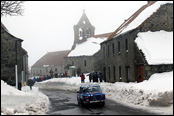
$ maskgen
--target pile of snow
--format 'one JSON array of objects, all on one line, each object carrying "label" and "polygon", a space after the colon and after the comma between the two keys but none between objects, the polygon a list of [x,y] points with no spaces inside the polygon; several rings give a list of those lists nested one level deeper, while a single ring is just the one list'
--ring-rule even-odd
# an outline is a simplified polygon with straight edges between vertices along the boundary
[{"label": "pile of snow", "polygon": [[169,72],[157,74],[153,74],[150,78],[149,80],[146,80],[140,83],[133,82],[127,83],[122,82],[110,83],[105,82],[93,83],[89,83],[89,76],[86,75],[85,83],[81,83],[81,81],[80,77],[64,78],[54,78],[43,82],[37,83],[34,85],[37,87],[49,89],[60,89],[64,90],[77,91],[81,85],[86,84],[99,84],[106,95],[107,98],[118,101],[122,101],[124,103],[128,103],[136,105],[147,106],[169,106],[174,103],[173,102],[173,71]]},{"label": "pile of snow", "polygon": [[41,114],[45,114],[45,113],[48,109],[49,104],[49,100],[47,96],[40,92],[38,92],[38,88],[34,87],[33,86],[31,91],[29,86],[26,86],[22,87],[22,91],[18,90],[15,88],[9,85],[2,80],[1,81],[1,114],[6,115],[30,115]]},{"label": "pile of snow", "polygon": [[76,44],[76,45],[75,49],[70,52],[68,56],[68,57],[75,56],[84,56],[82,55],[87,56],[92,56],[93,55],[100,50],[100,43],[106,40],[106,38],[96,38],[90,37],[92,38],[88,38],[87,41],[84,42],[80,44]]},{"label": "pile of snow", "polygon": [[68,78],[69,77],[61,78],[55,78],[43,81],[44,82],[36,82],[34,86],[31,91],[28,86],[23,87],[21,91],[16,90],[15,88],[8,85],[1,80],[1,114],[13,114],[17,115],[22,114],[45,114],[48,108],[49,102],[48,97],[38,91],[38,87],[44,89],[59,89],[71,91],[77,91],[81,85],[96,84],[100,85],[102,90],[106,95],[106,99],[111,99],[117,102],[125,104],[132,107],[141,108],[152,111],[162,114],[173,114],[173,71],[170,72],[160,73],[153,74],[149,79],[144,81],[140,83],[134,82],[127,83],[121,82],[112,83],[104,82],[93,83],[93,82],[89,83],[89,76],[85,75],[85,83],[81,83],[81,79],[80,77],[76,77]]},{"label": "pile of snow", "polygon": [[137,38],[135,40],[139,49],[141,49],[145,56],[148,63],[149,64],[153,65],[160,64],[173,64],[173,31],[169,32],[168,32],[161,30],[162,31],[150,32],[151,31],[146,32],[142,32],[138,33]]}]

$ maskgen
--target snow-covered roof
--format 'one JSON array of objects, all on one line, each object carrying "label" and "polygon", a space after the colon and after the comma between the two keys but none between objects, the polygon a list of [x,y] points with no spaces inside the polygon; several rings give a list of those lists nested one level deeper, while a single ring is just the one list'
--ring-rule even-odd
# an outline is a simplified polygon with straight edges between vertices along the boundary
[{"label": "snow-covered roof", "polygon": [[106,37],[100,38],[96,38],[92,37],[90,38],[86,38],[88,39],[84,42],[80,44],[76,44],[76,45],[75,49],[70,52],[68,56],[68,57],[81,56],[91,56],[93,55],[100,50],[100,43],[106,40]]},{"label": "snow-covered roof", "polygon": [[136,12],[130,17],[129,17],[127,21],[122,24],[121,25],[121,26],[114,31],[112,35],[108,37],[108,40],[112,38],[113,37],[115,37],[126,32],[136,28],[138,27],[147,19],[160,8],[160,6],[168,3],[172,3],[173,5],[173,1],[156,1],[158,2],[154,2],[154,4],[148,5],[148,4],[143,6]]},{"label": "snow-covered roof", "polygon": [[162,31],[150,32],[151,31],[145,32],[141,32],[136,35],[138,36],[135,40],[139,49],[141,49],[144,54],[146,59],[148,63],[148,64],[152,65],[163,64],[173,64],[173,30],[172,32],[168,32],[161,30]]}]

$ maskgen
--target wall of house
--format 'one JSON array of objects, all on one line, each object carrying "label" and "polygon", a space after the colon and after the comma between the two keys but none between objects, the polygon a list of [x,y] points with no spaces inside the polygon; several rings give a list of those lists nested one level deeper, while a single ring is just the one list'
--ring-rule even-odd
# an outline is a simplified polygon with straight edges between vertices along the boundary
[{"label": "wall of house", "polygon": [[153,31],[158,31],[162,30],[169,31],[173,31],[173,4],[164,4],[166,5],[162,5],[160,9],[159,8],[158,12],[154,13],[149,20],[147,20],[143,26],[139,29],[140,32]]},{"label": "wall of house", "polygon": [[[75,66],[77,68],[75,69],[79,69],[82,71],[80,72],[86,73],[91,71],[94,70],[94,65],[93,67],[94,61],[94,57],[90,56],[78,56],[76,57],[65,57],[64,65],[65,67],[69,65]],[[68,66],[67,68],[69,68]]]},{"label": "wall of house", "polygon": [[52,68],[53,74],[57,74],[64,73],[64,69],[63,66],[50,66],[52,67],[49,66],[47,67],[32,67],[32,76],[40,76],[49,75],[50,77],[50,73],[49,73]]},{"label": "wall of house", "polygon": [[[106,81],[111,82],[121,81],[126,82],[135,81],[134,57],[134,39],[137,33],[137,30],[133,30],[129,32],[128,32],[110,40],[101,44],[102,52],[102,58],[103,56],[102,63],[102,73],[105,74]],[[120,48],[119,46],[118,44],[120,44]],[[128,70],[129,67],[129,71],[126,70]],[[126,43],[127,40],[127,45]],[[105,68],[105,72],[104,70]],[[129,72],[129,75],[128,73]]]},{"label": "wall of house", "polygon": [[157,73],[161,73],[166,72],[173,71],[173,64],[163,64],[159,65],[145,65],[144,68],[144,77],[146,80],[149,79],[152,74]]},{"label": "wall of house", "polygon": [[101,57],[101,51],[97,52],[95,55],[91,56],[83,56],[69,57],[65,57],[64,60],[64,65],[66,69],[68,69],[70,65],[76,66],[76,69],[79,70],[80,68],[80,71],[84,73],[88,73],[95,70],[96,71],[101,71],[101,64],[102,66],[101,62],[102,58]]},{"label": "wall of house", "polygon": [[[22,41],[13,37],[13,36],[8,34],[7,32],[2,29],[2,26],[1,29],[1,79],[8,83],[9,84],[14,86],[15,84],[16,86],[15,72],[15,68],[16,62],[17,62],[18,70],[18,84],[19,82],[18,87],[22,86],[20,85],[21,81],[22,63],[23,59],[22,61],[23,54],[22,53],[21,43]],[[16,59],[16,54],[17,56],[17,60]],[[16,44],[17,46],[17,48],[16,48]],[[16,49],[18,50],[16,52]],[[17,54],[15,53],[17,52]],[[16,43],[17,41],[17,44]]]}]

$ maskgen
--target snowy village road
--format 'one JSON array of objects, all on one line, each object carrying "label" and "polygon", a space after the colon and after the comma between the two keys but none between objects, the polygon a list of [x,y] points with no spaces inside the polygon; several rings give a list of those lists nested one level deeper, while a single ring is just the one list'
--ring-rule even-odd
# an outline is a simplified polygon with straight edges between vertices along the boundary
[{"label": "snowy village road", "polygon": [[150,113],[146,111],[139,109],[132,108],[127,106],[124,106],[111,100],[107,99],[104,107],[96,105],[91,105],[87,107],[82,108],[77,105],[77,99],[76,97],[77,93],[69,91],[57,90],[44,89],[40,89],[40,91],[49,97],[50,103],[49,111],[46,113],[49,115],[155,115],[154,113]]}]

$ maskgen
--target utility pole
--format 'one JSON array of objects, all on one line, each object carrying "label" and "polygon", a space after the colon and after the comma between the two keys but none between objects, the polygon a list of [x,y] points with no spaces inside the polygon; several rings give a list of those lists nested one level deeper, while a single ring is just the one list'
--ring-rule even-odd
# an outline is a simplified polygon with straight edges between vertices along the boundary
[{"label": "utility pole", "polygon": [[16,89],[18,89],[18,72],[17,68],[18,70],[17,65],[17,40],[15,41],[16,53],[16,60],[15,71],[16,83]]}]

